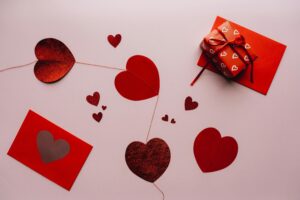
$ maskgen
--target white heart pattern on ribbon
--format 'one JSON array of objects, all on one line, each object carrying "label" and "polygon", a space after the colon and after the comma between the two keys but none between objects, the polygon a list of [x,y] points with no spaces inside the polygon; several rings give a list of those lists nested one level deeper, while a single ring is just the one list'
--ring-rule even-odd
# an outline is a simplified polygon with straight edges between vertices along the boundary
[{"label": "white heart pattern on ribbon", "polygon": [[212,54],[214,54],[216,52],[212,49],[211,49],[208,51]]},{"label": "white heart pattern on ribbon", "polygon": [[239,32],[236,28],[233,32],[233,35],[239,35]]},{"label": "white heart pattern on ribbon", "polygon": [[222,51],[220,54],[221,57],[223,57],[227,56],[227,52],[226,51]]},{"label": "white heart pattern on ribbon", "polygon": [[237,59],[238,57],[239,56],[235,53],[232,54],[232,59]]},{"label": "white heart pattern on ribbon", "polygon": [[249,58],[246,54],[244,57],[244,60],[248,62],[249,60]]},{"label": "white heart pattern on ribbon", "polygon": [[225,69],[226,67],[227,66],[223,63],[221,63],[220,67],[221,65],[221,68]]},{"label": "white heart pattern on ribbon", "polygon": [[228,29],[225,25],[222,29],[223,34],[224,33],[228,32]]},{"label": "white heart pattern on ribbon", "polygon": [[244,49],[250,49],[251,47],[247,42],[244,47],[246,48]]},{"label": "white heart pattern on ribbon", "polygon": [[237,71],[238,69],[239,68],[235,65],[233,65],[231,69],[231,71]]}]

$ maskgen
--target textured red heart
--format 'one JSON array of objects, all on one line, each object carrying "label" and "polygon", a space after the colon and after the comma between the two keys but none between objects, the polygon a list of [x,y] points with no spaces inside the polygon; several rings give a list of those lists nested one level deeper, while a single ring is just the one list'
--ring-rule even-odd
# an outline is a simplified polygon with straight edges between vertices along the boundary
[{"label": "textured red heart", "polygon": [[87,102],[95,106],[97,106],[98,105],[100,100],[100,96],[99,92],[94,92],[93,95],[88,95],[86,98]]},{"label": "textured red heart", "polygon": [[194,101],[193,101],[192,97],[188,96],[187,98],[186,96],[185,103],[185,110],[193,110],[197,108],[198,106],[198,102]]},{"label": "textured red heart", "polygon": [[35,54],[38,60],[34,68],[34,72],[37,79],[45,83],[50,83],[55,82],[63,78],[72,68],[75,62],[75,58],[65,44],[58,40],[53,38],[42,39],[36,46],[35,49]]},{"label": "textured red heart", "polygon": [[120,34],[116,34],[115,36],[111,35],[108,36],[107,39],[110,44],[114,47],[116,48],[119,44],[120,43],[122,38]]},{"label": "textured red heart", "polygon": [[133,101],[144,100],[158,95],[159,91],[160,83],[159,78],[159,74],[155,64],[154,65],[153,61],[146,57],[141,55],[135,55],[128,59],[126,67],[127,70],[119,73],[115,79],[115,86],[117,90],[123,97]]},{"label": "textured red heart", "polygon": [[149,141],[145,144],[137,141],[132,143],[128,145],[125,156],[126,162],[130,170],[135,174],[141,178],[149,182],[154,182],[164,173],[168,166],[170,161],[171,156],[169,147],[163,140],[158,138],[154,138]]},{"label": "textured red heart", "polygon": [[195,140],[194,145],[194,154],[197,162],[200,168],[204,172],[211,172],[223,169],[231,164],[235,159],[237,155],[238,151],[238,145],[235,139],[231,137],[227,136],[222,138],[218,130],[214,128],[207,128],[201,131]]},{"label": "textured red heart", "polygon": [[99,114],[95,113],[92,115],[95,121],[100,122],[103,116],[102,112],[97,113]]}]

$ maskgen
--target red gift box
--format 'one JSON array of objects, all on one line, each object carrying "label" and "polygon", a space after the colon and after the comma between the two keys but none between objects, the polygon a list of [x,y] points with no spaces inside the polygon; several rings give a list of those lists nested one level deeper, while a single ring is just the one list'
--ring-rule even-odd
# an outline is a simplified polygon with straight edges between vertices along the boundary
[{"label": "red gift box", "polygon": [[[208,58],[209,62],[211,62],[225,77],[229,78],[233,78],[240,74],[250,65],[253,71],[253,61],[258,57],[251,51],[251,46],[240,33],[237,29],[233,28],[229,22],[226,21],[209,33],[203,40],[200,45],[201,48],[205,54]],[[251,74],[251,82],[253,79]]]}]

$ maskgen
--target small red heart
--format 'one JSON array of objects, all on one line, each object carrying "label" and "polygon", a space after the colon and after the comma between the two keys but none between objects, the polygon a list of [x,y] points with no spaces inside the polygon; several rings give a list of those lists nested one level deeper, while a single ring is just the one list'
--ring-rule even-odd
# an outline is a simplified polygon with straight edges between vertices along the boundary
[{"label": "small red heart", "polygon": [[101,112],[97,113],[99,114],[95,113],[92,115],[95,121],[100,122],[102,118],[103,114]]},{"label": "small red heart", "polygon": [[116,36],[110,35],[108,36],[107,39],[110,44],[114,47],[116,48],[119,44],[121,42],[122,36],[119,34],[114,35]]},{"label": "small red heart", "polygon": [[168,120],[168,115],[167,114],[161,118],[162,120],[167,122]]},{"label": "small red heart", "polygon": [[159,74],[155,64],[148,58],[144,56],[139,55],[135,55],[128,59],[126,67],[126,71],[121,72],[116,76],[115,81],[115,86],[117,90],[123,97],[133,101],[144,100],[158,95],[159,91],[160,83],[159,78]]},{"label": "small red heart", "polygon": [[175,119],[172,119],[171,122],[173,124],[177,123],[176,122]]},{"label": "small red heart", "polygon": [[106,110],[107,106],[104,106],[103,104],[102,109],[105,110]]},{"label": "small red heart", "polygon": [[64,77],[72,68],[75,62],[75,59],[71,52],[65,44],[58,40],[53,38],[47,38],[42,40],[36,45],[35,50],[35,54],[38,60],[34,68],[34,73],[37,79],[45,83],[50,83],[58,81]]},{"label": "small red heart", "polygon": [[194,144],[194,154],[197,162],[200,168],[204,172],[212,172],[223,169],[230,165],[235,159],[237,155],[238,151],[238,145],[235,139],[231,137],[227,136],[222,138],[218,130],[214,128],[207,128],[202,130],[196,138]]},{"label": "small red heart", "polygon": [[97,91],[92,94],[94,95],[88,95],[86,98],[87,102],[95,106],[97,106],[98,105],[100,100],[100,96],[99,91],[98,93]]},{"label": "small red heart", "polygon": [[185,110],[193,110],[197,108],[198,106],[198,102],[192,100],[192,97],[188,96],[187,98],[186,96],[185,103]]},{"label": "small red heart", "polygon": [[149,141],[145,144],[141,142],[136,141],[129,144],[126,150],[125,156],[126,162],[130,170],[135,174],[141,178],[147,181],[151,182],[155,182],[165,171],[168,167],[171,157],[170,150],[167,144],[163,140],[158,138],[154,138]]}]

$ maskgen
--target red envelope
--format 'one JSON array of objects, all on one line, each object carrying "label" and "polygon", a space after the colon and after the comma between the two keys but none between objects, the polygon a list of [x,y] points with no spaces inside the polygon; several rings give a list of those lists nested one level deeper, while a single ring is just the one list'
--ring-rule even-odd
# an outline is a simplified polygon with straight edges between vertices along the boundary
[{"label": "red envelope", "polygon": [[41,116],[30,110],[27,115],[15,139],[8,152],[9,155],[25,165],[32,169],[59,185],[68,190],[70,190],[80,171],[88,156],[92,149],[92,146],[59,127]]},{"label": "red envelope", "polygon": [[[254,71],[253,73],[254,81],[255,82],[251,83],[250,78],[250,67],[240,76],[234,78],[233,80],[245,86],[263,94],[266,95],[269,89],[281,60],[287,46],[268,38],[264,36],[232,22],[230,22],[233,27],[239,30],[240,34],[244,36],[247,42],[251,43],[251,48],[254,53],[258,56],[254,63]],[[219,17],[217,17],[211,30],[215,29],[224,22],[229,20]],[[203,66],[206,64],[207,60],[206,56],[202,53],[198,61],[198,66]],[[210,63],[207,68],[212,71],[220,74],[220,72],[213,66]]]}]

